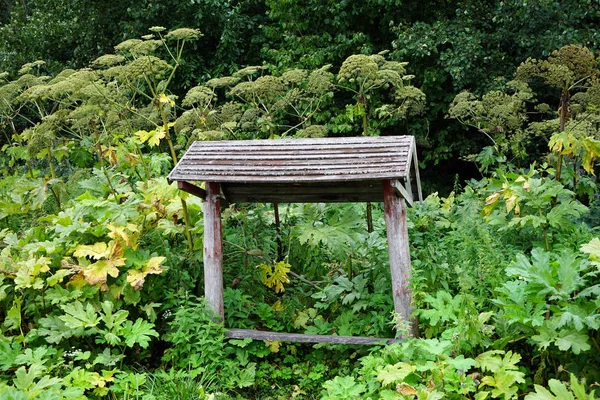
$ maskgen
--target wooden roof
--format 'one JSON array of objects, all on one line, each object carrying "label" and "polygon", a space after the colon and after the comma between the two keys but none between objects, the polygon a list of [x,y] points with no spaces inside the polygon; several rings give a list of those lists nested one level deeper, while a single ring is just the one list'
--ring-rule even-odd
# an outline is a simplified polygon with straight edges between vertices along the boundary
[{"label": "wooden roof", "polygon": [[[169,182],[177,181],[180,188],[201,196],[204,191],[189,182],[220,182],[225,199],[231,202],[325,202],[348,201],[383,201],[382,181],[387,180],[398,182],[407,191],[401,195],[412,203],[410,166],[416,166],[416,150],[413,136],[385,136],[381,137],[365,137],[231,141],[195,141],[167,178]],[[417,168],[415,178],[420,190]]]}]

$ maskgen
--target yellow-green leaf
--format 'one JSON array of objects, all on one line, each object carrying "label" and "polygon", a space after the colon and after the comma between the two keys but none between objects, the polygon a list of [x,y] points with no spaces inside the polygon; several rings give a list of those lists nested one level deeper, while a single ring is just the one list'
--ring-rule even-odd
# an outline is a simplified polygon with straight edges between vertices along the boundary
[{"label": "yellow-green leaf", "polygon": [[145,143],[147,140],[149,147],[153,147],[157,146],[160,142],[166,135],[166,131],[162,127],[155,130],[147,131],[141,130],[134,133],[140,138],[140,143]]},{"label": "yellow-green leaf", "polygon": [[106,283],[107,275],[109,275],[115,278],[119,276],[119,269],[116,267],[125,265],[125,259],[119,258],[120,259],[106,260],[101,260],[96,262],[92,264],[83,270],[83,273],[86,281],[91,285],[102,284]]},{"label": "yellow-green leaf", "polygon": [[147,261],[142,270],[137,270],[131,269],[127,271],[127,281],[134,289],[139,290],[141,289],[145,281],[146,276],[150,274],[159,274],[163,272],[162,263],[166,258],[164,257],[153,257]]},{"label": "yellow-green leaf", "polygon": [[167,104],[171,106],[171,107],[175,106],[175,102],[173,100],[163,93],[161,93],[158,98],[159,103],[163,104]]},{"label": "yellow-green leaf", "polygon": [[90,257],[96,260],[104,258],[108,258],[110,254],[110,250],[105,242],[99,242],[92,245],[78,245],[73,254],[76,257]]},{"label": "yellow-green leaf", "polygon": [[286,274],[290,271],[291,265],[282,261],[272,266],[266,264],[262,264],[256,267],[261,268],[262,274],[262,282],[268,287],[274,289],[278,293],[283,292],[285,289],[283,284],[290,282]]}]

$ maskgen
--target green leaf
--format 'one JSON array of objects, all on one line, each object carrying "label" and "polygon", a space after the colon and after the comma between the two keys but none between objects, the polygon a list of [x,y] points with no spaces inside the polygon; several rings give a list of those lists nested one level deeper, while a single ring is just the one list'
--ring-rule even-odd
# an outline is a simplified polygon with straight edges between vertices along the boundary
[{"label": "green leaf", "polygon": [[237,376],[237,385],[239,388],[250,387],[254,385],[255,383],[256,367],[256,363],[250,363],[244,368],[242,370]]},{"label": "green leaf", "polygon": [[463,355],[459,355],[459,356],[455,358],[451,358],[445,361],[456,369],[461,371],[466,372],[471,368],[477,364],[475,360],[470,358],[465,359]]},{"label": "green leaf", "polygon": [[160,335],[153,329],[154,325],[138,317],[134,325],[131,321],[127,321],[124,330],[125,344],[130,347],[133,347],[137,342],[142,348],[146,348],[151,340],[151,336],[156,337]]},{"label": "green leaf", "polygon": [[337,376],[332,380],[327,381],[323,385],[327,392],[325,396],[322,397],[322,400],[353,400],[362,398],[362,394],[366,391],[366,386],[362,384],[356,383],[354,377],[349,376],[343,377]]},{"label": "green leaf", "polygon": [[109,330],[114,330],[120,327],[124,324],[127,319],[129,312],[125,310],[120,310],[113,314],[113,303],[109,301],[103,301],[102,306],[103,313],[102,318],[104,322]]},{"label": "green leaf", "polygon": [[52,355],[56,354],[56,349],[49,347],[42,346],[36,348],[33,350],[29,348],[25,349],[24,353],[18,356],[15,361],[17,364],[34,365],[42,366],[48,361]]},{"label": "green leaf", "polygon": [[555,343],[558,336],[558,334],[556,330],[545,325],[540,328],[538,335],[534,335],[530,338],[535,342],[536,342],[539,347],[543,350],[547,349],[551,344]]},{"label": "green leaf", "polygon": [[388,365],[381,370],[377,375],[377,381],[380,381],[383,387],[391,384],[400,382],[406,379],[405,378],[416,370],[416,366],[410,364],[408,363],[402,362],[394,365]]},{"label": "green leaf", "polygon": [[485,352],[476,357],[475,360],[477,364],[476,365],[484,371],[494,372],[501,368],[503,364],[502,359],[498,356],[504,354],[505,352],[501,350],[490,350],[492,351]]},{"label": "green leaf", "polygon": [[87,303],[85,309],[82,303],[78,301],[73,303],[64,305],[61,307],[66,314],[58,318],[63,321],[68,328],[76,329],[79,328],[91,328],[97,326],[101,319],[96,312],[91,303]]},{"label": "green leaf", "polygon": [[[547,385],[551,388],[552,393],[545,388],[539,385],[534,385],[536,393],[526,395],[524,400],[575,400],[572,392],[568,389],[564,383],[559,381],[555,379],[550,379]],[[579,392],[585,397],[578,397],[579,400],[583,400],[588,398],[584,391],[583,393]],[[574,377],[571,373],[571,380],[573,381]],[[575,379],[575,383],[578,384],[577,380]]]},{"label": "green leaf", "polygon": [[590,242],[581,246],[580,250],[585,253],[589,254],[590,260],[595,264],[600,267],[600,238],[593,238]]},{"label": "green leaf", "polygon": [[41,318],[39,322],[41,326],[38,330],[39,335],[45,337],[46,342],[53,344],[59,344],[63,339],[67,339],[73,336],[77,337],[83,335],[84,329],[82,328],[73,329],[68,327],[60,317],[51,316],[53,317]]},{"label": "green leaf", "polygon": [[594,400],[594,395],[588,395],[586,389],[585,380],[579,382],[575,375],[571,373],[570,376],[570,387],[573,392],[578,400]]},{"label": "green leaf", "polygon": [[16,359],[21,353],[21,345],[14,342],[10,344],[4,336],[0,336],[0,371],[5,371],[17,364]]},{"label": "green leaf", "polygon": [[117,365],[125,356],[117,354],[115,355],[111,353],[111,349],[107,347],[104,351],[95,358],[92,364],[95,365],[99,364],[104,365],[108,367]]},{"label": "green leaf", "polygon": [[15,330],[20,329],[21,323],[21,298],[15,296],[12,307],[8,311],[5,318],[3,325],[9,330]]},{"label": "green leaf", "polygon": [[561,336],[556,340],[556,344],[561,351],[565,351],[570,350],[576,355],[586,351],[590,350],[591,347],[588,342],[588,335],[582,332],[565,331],[561,331],[559,335]]},{"label": "green leaf", "polygon": [[25,392],[12,387],[4,387],[0,386],[0,388],[2,391],[3,399],[6,400],[31,400],[31,399]]}]

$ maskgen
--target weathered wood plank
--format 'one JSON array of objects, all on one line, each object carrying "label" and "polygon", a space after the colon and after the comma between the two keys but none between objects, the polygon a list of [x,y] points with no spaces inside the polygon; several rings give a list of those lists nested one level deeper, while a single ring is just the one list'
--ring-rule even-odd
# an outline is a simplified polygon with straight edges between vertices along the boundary
[{"label": "weathered wood plank", "polygon": [[424,201],[423,200],[419,170],[419,164],[417,154],[416,146],[414,146],[412,154],[413,154],[413,162],[415,174],[414,176],[415,178],[417,189],[417,193],[419,201],[420,202]]},{"label": "weathered wood plank", "polygon": [[[231,169],[215,169],[211,171],[205,171],[205,175],[226,176],[232,175],[253,176],[293,176],[316,175],[328,176],[329,175],[365,175],[387,173],[392,174],[398,170],[396,168],[384,167],[374,168],[376,167],[358,169],[345,166],[339,169],[317,168],[288,169],[272,167],[271,168],[253,169],[252,168],[241,170],[235,168]],[[195,168],[180,168],[180,174],[195,174]]]},{"label": "weathered wood plank", "polygon": [[407,203],[411,206],[413,206],[413,199],[412,194],[408,192],[404,186],[399,182],[399,181],[395,180],[390,182],[394,188],[395,189],[398,196],[405,199]]},{"label": "weathered wood plank", "polygon": [[299,145],[308,147],[313,146],[320,146],[324,145],[331,146],[342,146],[381,143],[409,144],[413,136],[371,136],[367,137],[361,136],[356,137],[326,138],[300,138],[288,139],[266,140],[259,139],[249,140],[234,140],[212,141],[198,141],[194,142],[193,146],[211,147],[238,146],[242,145],[247,146],[276,146]]},{"label": "weathered wood plank", "polygon": [[255,194],[227,195],[230,203],[270,203],[274,202],[283,204],[290,203],[350,203],[355,202],[359,203],[370,202],[383,202],[383,195],[380,193],[336,194],[323,195],[321,194],[309,194],[292,196],[285,194],[265,194],[253,193]]},{"label": "weathered wood plank", "polygon": [[215,181],[224,183],[227,182],[250,183],[277,183],[320,182],[355,182],[358,184],[365,180],[384,179],[397,179],[399,175],[392,172],[364,173],[358,172],[350,174],[334,174],[318,175],[314,174],[292,175],[285,175],[277,174],[262,176],[264,175],[235,175],[221,174],[217,175],[209,174],[192,173],[180,174],[173,174],[168,177],[168,181]]},{"label": "weathered wood plank", "polygon": [[411,265],[407,224],[405,200],[397,196],[391,181],[384,181],[384,213],[386,225],[389,256],[392,285],[392,294],[395,312],[410,326],[409,332],[414,334],[416,331],[416,324],[412,324],[410,318],[412,311],[411,300],[412,292],[409,286],[409,281],[411,277]]},{"label": "weathered wood plank", "polygon": [[311,159],[304,159],[300,157],[278,160],[267,160],[263,159],[251,160],[246,159],[243,163],[228,159],[207,159],[201,162],[197,162],[192,159],[186,159],[184,163],[180,164],[178,170],[196,169],[201,168],[206,170],[225,169],[237,169],[241,170],[248,169],[262,168],[271,169],[271,168],[286,169],[319,168],[329,168],[366,167],[386,167],[398,170],[407,171],[404,159],[396,156],[383,158],[360,158],[349,156],[349,157],[340,159],[334,158],[329,159],[325,158],[317,160]]},{"label": "weathered wood plank", "polygon": [[248,153],[254,153],[258,155],[267,154],[273,154],[284,155],[304,153],[317,154],[327,153],[344,154],[357,152],[366,153],[390,153],[399,152],[410,153],[411,149],[409,145],[388,144],[367,144],[348,146],[321,145],[317,146],[280,145],[276,146],[249,146],[243,145],[243,141],[239,141],[240,144],[236,146],[230,145],[231,146],[215,147],[200,146],[191,147],[187,154],[189,156],[197,155],[205,153],[217,155],[223,153],[231,154]]},{"label": "weathered wood plank", "polygon": [[225,333],[226,337],[234,339],[242,339],[249,338],[255,340],[263,340],[289,342],[314,343],[324,343],[354,345],[383,344],[389,344],[401,341],[400,339],[347,336],[315,335],[288,333],[240,329],[228,329]]},{"label": "weathered wood plank", "polygon": [[[274,176],[289,175],[333,175],[337,174],[356,175],[361,175],[375,173],[393,173],[403,171],[395,167],[386,165],[380,166],[366,166],[360,170],[348,165],[336,166],[319,166],[319,165],[295,167],[282,167],[278,168],[274,166],[267,167],[245,166],[241,168],[234,166],[217,166],[205,165],[203,168],[206,175],[212,174],[227,175],[237,174],[249,176],[274,175]],[[195,166],[184,166],[178,169],[180,174],[194,174],[196,170]]]},{"label": "weathered wood plank", "polygon": [[206,191],[203,189],[186,181],[178,181],[178,185],[177,183],[179,189],[194,195],[203,199],[207,198],[206,197]]},{"label": "weathered wood plank", "polygon": [[243,183],[230,183],[221,185],[232,193],[255,193],[256,191],[273,193],[290,194],[304,194],[316,192],[327,194],[350,193],[362,193],[379,191],[383,190],[382,181],[365,181],[358,184],[343,182],[332,183],[330,182],[320,182],[292,183],[283,185],[274,183],[258,183],[251,185],[247,185]]},{"label": "weathered wood plank", "polygon": [[287,160],[291,158],[295,159],[314,160],[342,159],[355,158],[359,159],[384,158],[388,157],[405,155],[406,159],[408,159],[409,152],[376,152],[369,153],[356,151],[341,154],[324,152],[320,153],[306,152],[300,153],[280,154],[273,152],[265,152],[262,154],[256,154],[252,151],[235,153],[233,152],[213,153],[201,152],[197,154],[190,154],[185,156],[186,163],[189,161],[232,160],[246,161],[259,160]]},{"label": "weathered wood plank", "polygon": [[221,210],[220,199],[220,188],[218,183],[210,182],[206,182],[206,196],[203,203],[204,225],[204,263],[205,297],[208,305],[218,317],[222,320],[224,316],[223,289],[223,282],[222,263],[223,259],[222,242]]},{"label": "weathered wood plank", "polygon": [[[216,166],[222,165],[226,166],[237,165],[242,166],[246,165],[261,166],[271,166],[275,165],[288,166],[297,166],[318,164],[319,165],[341,165],[352,164],[350,165],[375,163],[384,164],[395,164],[400,168],[406,169],[406,163],[401,156],[393,155],[393,156],[382,158],[357,158],[349,155],[347,158],[336,158],[328,159],[324,158],[319,160],[309,160],[298,157],[290,157],[289,159],[277,160],[266,160],[262,159],[240,162],[233,160],[224,159],[220,160],[213,159],[205,165]],[[197,163],[193,163],[186,159],[185,163],[181,165],[197,165]]]},{"label": "weathered wood plank", "polygon": [[367,181],[363,184],[358,185],[353,182],[321,183],[312,181],[305,183],[296,182],[287,184],[259,183],[254,183],[250,185],[243,183],[222,183],[222,189],[227,199],[231,202],[243,203],[250,202],[308,203],[323,202],[354,202],[383,201],[383,187],[381,181]]}]

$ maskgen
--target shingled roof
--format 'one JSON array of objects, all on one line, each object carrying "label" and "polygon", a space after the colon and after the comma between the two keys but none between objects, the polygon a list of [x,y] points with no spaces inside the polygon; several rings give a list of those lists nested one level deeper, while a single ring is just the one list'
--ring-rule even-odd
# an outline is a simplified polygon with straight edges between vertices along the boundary
[{"label": "shingled roof", "polygon": [[230,202],[350,202],[383,201],[383,180],[391,180],[397,183],[403,196],[412,204],[411,166],[415,168],[414,183],[420,199],[420,187],[414,138],[410,136],[387,136],[383,137],[364,137],[301,139],[213,141],[195,141],[167,178],[169,182],[178,181],[179,187],[202,197],[202,190],[189,182],[220,182],[224,198]]}]

